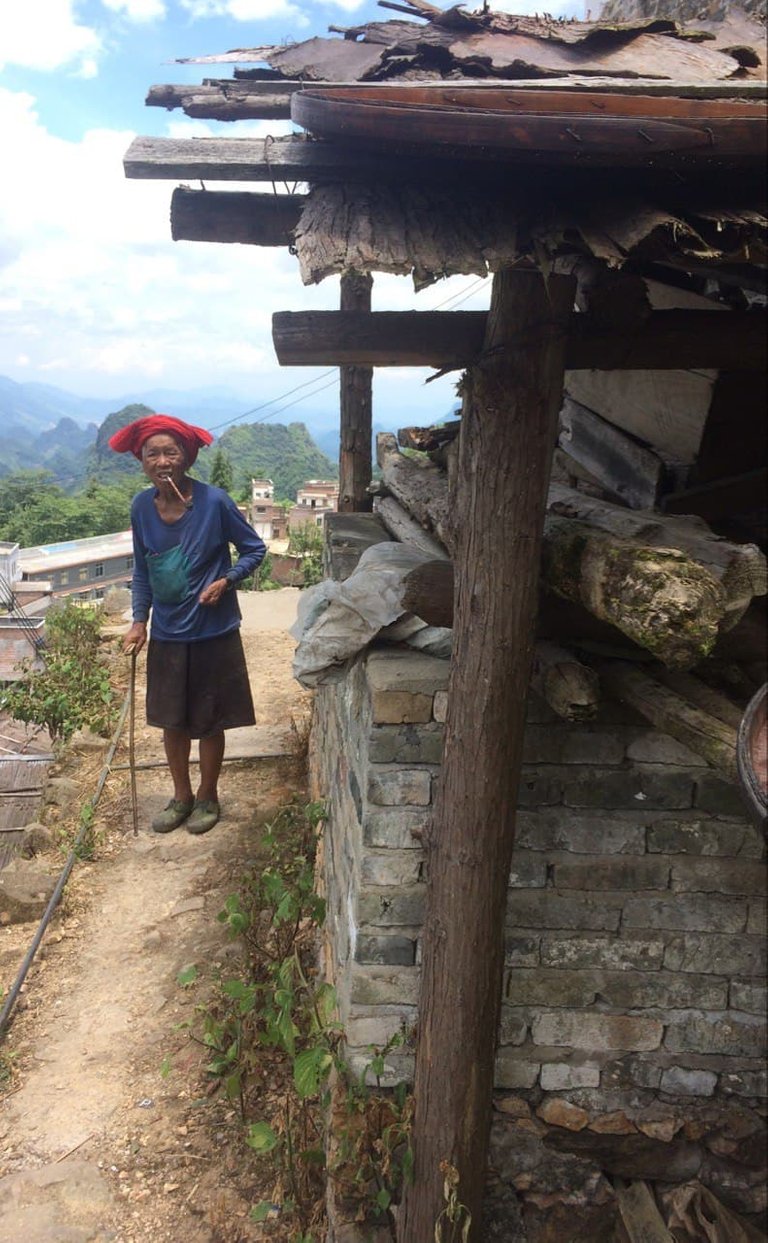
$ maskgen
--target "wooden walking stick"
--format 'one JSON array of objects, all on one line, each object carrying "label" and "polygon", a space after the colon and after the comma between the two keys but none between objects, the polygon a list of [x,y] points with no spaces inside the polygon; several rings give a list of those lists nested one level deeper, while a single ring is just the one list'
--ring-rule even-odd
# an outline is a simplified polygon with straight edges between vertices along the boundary
[{"label": "wooden walking stick", "polygon": [[134,643],[127,650],[131,658],[129,698],[130,709],[129,720],[129,761],[133,827],[134,836],[138,835],[138,814],[135,755],[135,694],[137,651]]}]

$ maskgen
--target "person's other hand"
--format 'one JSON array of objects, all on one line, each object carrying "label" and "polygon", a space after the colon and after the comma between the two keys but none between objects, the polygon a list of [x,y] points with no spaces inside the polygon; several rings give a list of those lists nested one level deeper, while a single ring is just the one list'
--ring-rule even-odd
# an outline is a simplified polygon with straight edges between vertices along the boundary
[{"label": "person's other hand", "polygon": [[199,597],[199,604],[206,606],[216,605],[228,589],[229,584],[227,578],[219,578],[207,586],[201,593]]},{"label": "person's other hand", "polygon": [[146,643],[147,631],[147,626],[145,622],[134,622],[126,634],[123,639],[123,651],[126,653],[133,652],[138,653]]}]

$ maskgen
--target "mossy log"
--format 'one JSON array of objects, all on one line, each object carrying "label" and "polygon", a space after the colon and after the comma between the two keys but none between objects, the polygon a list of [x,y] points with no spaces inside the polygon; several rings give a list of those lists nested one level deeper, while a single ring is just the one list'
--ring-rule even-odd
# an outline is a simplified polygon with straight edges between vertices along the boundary
[{"label": "mossy log", "polygon": [[551,642],[539,640],[535,647],[531,686],[549,705],[558,716],[570,722],[580,722],[593,719],[597,712],[600,697],[599,678],[595,671],[582,663],[567,650]]}]

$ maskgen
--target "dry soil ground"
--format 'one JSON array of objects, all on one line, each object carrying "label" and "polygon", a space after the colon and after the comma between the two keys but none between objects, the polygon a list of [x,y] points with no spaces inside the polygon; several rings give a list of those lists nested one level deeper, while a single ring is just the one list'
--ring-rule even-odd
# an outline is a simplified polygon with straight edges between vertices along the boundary
[{"label": "dry soil ground", "polygon": [[[302,788],[301,739],[310,701],[290,676],[293,641],[286,632],[296,612],[296,589],[242,597],[245,643],[257,715],[257,728],[229,736],[229,752],[251,757],[225,765],[221,790],[223,818],[211,834],[195,839],[181,830],[165,837],[151,834],[148,822],[169,796],[162,767],[139,772],[140,833],[133,837],[127,773],[112,773],[99,806],[96,860],[78,865],[28,981],[20,1008],[0,1052],[13,1069],[0,1104],[0,1243],[181,1243],[230,1243],[263,1237],[248,1219],[249,1206],[269,1189],[249,1184],[235,1108],[207,1090],[200,1049],[182,1024],[193,1018],[218,972],[225,972],[238,949],[225,939],[215,917],[258,848],[259,825]],[[160,756],[158,733],[145,727],[140,705],[137,723],[137,760],[146,762]],[[178,972],[194,962],[201,979],[188,989],[178,985]],[[114,762],[126,762],[125,744]]]}]

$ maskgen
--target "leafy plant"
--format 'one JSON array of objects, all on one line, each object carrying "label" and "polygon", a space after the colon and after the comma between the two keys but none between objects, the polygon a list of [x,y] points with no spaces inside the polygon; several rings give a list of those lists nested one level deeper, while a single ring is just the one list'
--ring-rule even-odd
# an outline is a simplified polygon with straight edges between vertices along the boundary
[{"label": "leafy plant", "polygon": [[81,608],[70,600],[47,613],[46,621],[46,644],[43,667],[35,669],[30,663],[22,666],[23,678],[2,693],[0,705],[17,720],[34,723],[47,728],[52,738],[67,741],[77,729],[87,726],[106,737],[113,723],[115,696],[111,686],[108,667],[99,654],[100,608]]}]

